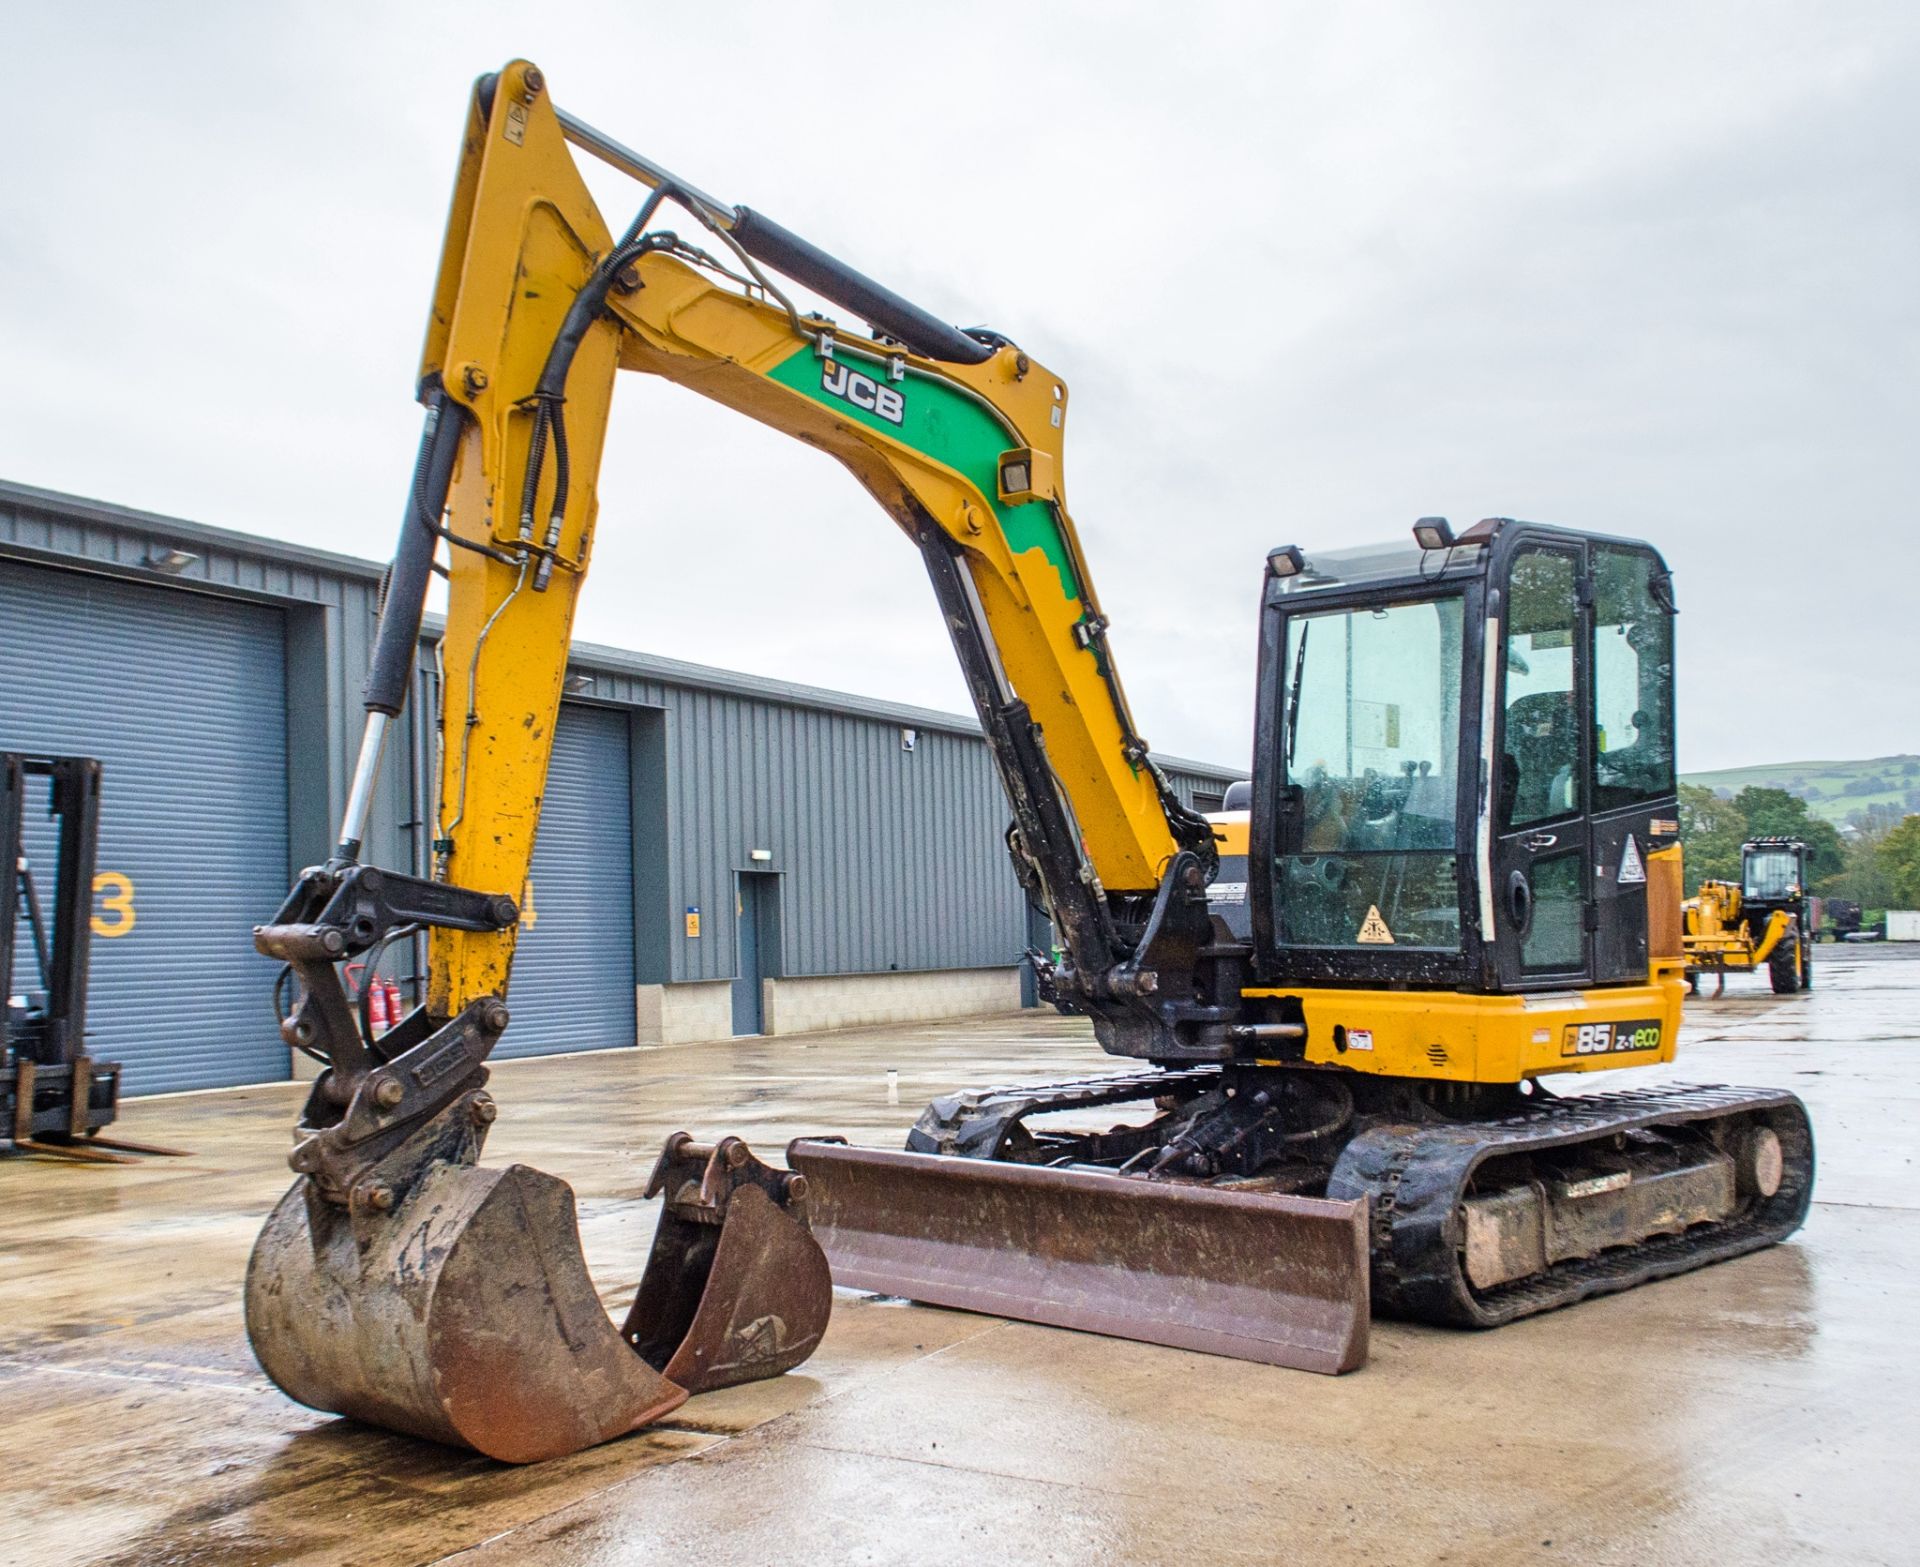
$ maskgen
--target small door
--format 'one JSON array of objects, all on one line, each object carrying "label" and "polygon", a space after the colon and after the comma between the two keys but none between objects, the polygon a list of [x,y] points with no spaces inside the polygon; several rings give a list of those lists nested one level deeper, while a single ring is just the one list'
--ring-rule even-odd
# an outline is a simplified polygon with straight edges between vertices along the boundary
[{"label": "small door", "polygon": [[778,876],[773,874],[742,872],[736,876],[736,972],[732,988],[732,1026],[734,1035],[756,1035],[764,1032],[763,980],[779,972]]},{"label": "small door", "polygon": [[1587,722],[1590,705],[1582,555],[1573,549],[1529,545],[1515,552],[1510,569],[1502,624],[1502,715],[1493,864],[1497,967],[1503,988],[1584,983],[1592,977],[1590,801]]}]

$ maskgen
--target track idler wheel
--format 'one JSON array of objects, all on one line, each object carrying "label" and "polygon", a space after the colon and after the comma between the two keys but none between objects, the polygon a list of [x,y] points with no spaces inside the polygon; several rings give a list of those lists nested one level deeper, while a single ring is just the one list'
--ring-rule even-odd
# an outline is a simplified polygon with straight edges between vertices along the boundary
[{"label": "track idler wheel", "polygon": [[[473,1163],[492,1104],[476,1091],[453,1101],[355,1185],[345,1206],[324,1199],[309,1176],[297,1181],[278,1204],[256,1242],[246,1278],[248,1334],[263,1370],[288,1396],[310,1407],[520,1463],[558,1457],[631,1432],[673,1411],[692,1393],[787,1370],[818,1344],[832,1303],[826,1262],[806,1225],[803,1182],[760,1165],[736,1138],[701,1150],[682,1132],[669,1141],[648,1192],[668,1181],[666,1209],[628,1326],[618,1330],[600,1302],[581,1252],[572,1190],[565,1182],[523,1165],[481,1170]],[[670,1175],[690,1165],[699,1172],[677,1201]]]}]

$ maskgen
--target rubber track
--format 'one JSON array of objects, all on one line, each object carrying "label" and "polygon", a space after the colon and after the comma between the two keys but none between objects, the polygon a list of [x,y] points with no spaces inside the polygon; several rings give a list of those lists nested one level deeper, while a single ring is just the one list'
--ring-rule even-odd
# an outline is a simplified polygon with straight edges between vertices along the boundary
[{"label": "rubber track", "polygon": [[[1550,1100],[1538,1110],[1498,1120],[1434,1125],[1380,1124],[1356,1136],[1343,1150],[1328,1186],[1329,1197],[1368,1197],[1373,1204],[1372,1291],[1376,1313],[1440,1324],[1487,1328],[1771,1246],[1797,1229],[1810,1205],[1814,1170],[1813,1138],[1805,1107],[1790,1093],[1715,1086],[1681,1086]],[[1492,1158],[1563,1147],[1635,1130],[1693,1125],[1732,1116],[1753,1117],[1771,1127],[1780,1138],[1784,1164],[1782,1184],[1773,1197],[1758,1200],[1736,1219],[1553,1266],[1547,1272],[1487,1291],[1474,1290],[1463,1275],[1460,1209],[1475,1168]]]}]

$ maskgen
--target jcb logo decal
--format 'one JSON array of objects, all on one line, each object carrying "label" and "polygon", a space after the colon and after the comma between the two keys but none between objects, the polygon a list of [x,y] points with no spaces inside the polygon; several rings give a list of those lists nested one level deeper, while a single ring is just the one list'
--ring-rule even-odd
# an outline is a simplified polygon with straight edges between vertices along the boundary
[{"label": "jcb logo decal", "polygon": [[1661,1025],[1657,1020],[1569,1024],[1563,1030],[1561,1055],[1569,1057],[1652,1050],[1657,1049],[1661,1042]]},{"label": "jcb logo decal", "polygon": [[902,424],[904,417],[904,396],[898,389],[881,383],[836,361],[825,361],[822,368],[822,386],[825,391],[896,425]]}]

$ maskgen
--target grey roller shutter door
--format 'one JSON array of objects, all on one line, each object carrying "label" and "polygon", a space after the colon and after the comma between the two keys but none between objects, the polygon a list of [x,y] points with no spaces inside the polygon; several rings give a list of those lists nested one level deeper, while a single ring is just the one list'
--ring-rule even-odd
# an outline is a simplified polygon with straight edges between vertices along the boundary
[{"label": "grey roller shutter door", "polygon": [[512,1022],[495,1055],[505,1057],[630,1046],[635,1043],[634,926],[629,724],[624,712],[563,703],[555,732],[555,743],[532,865],[529,912],[524,914],[509,991]]},{"label": "grey roller shutter door", "polygon": [[[126,1065],[124,1091],[134,1094],[285,1079],[289,1060],[271,1019],[268,996],[276,966],[252,951],[251,927],[270,917],[288,888],[284,624],[278,610],[212,596],[0,561],[0,748],[96,756],[103,764],[102,818],[88,1021],[91,1053]],[[29,853],[50,869],[52,834],[39,810],[29,820]]]}]

